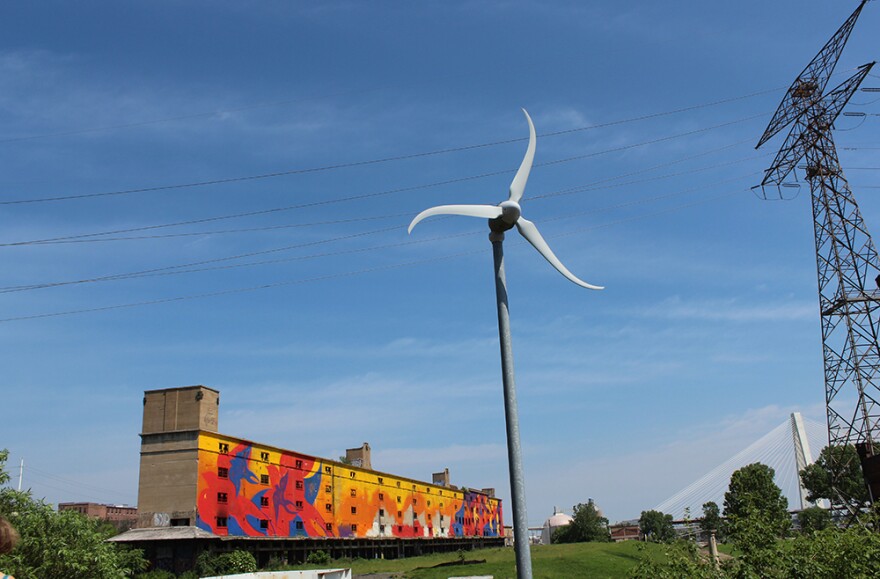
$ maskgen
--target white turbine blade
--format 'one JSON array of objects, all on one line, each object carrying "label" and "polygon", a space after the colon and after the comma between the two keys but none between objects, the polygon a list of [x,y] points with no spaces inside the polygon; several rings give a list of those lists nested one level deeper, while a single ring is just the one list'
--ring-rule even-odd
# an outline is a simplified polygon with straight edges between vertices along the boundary
[{"label": "white turbine blade", "polygon": [[530,135],[528,147],[522,162],[509,188],[509,200],[519,202],[523,195],[533,162],[536,148],[536,135],[533,123],[527,111],[522,109],[528,122]]},{"label": "white turbine blade", "polygon": [[445,205],[431,208],[422,212],[415,217],[407,229],[409,234],[417,223],[428,217],[436,215],[457,215],[477,217],[492,219],[499,217],[502,213],[502,209],[498,206],[480,205]]},{"label": "white turbine blade", "polygon": [[572,274],[560,261],[554,254],[533,223],[521,217],[516,223],[516,225],[519,231],[527,241],[529,241],[547,261],[557,269],[561,274],[574,283],[585,288],[595,290],[601,290],[605,287],[588,284]]}]

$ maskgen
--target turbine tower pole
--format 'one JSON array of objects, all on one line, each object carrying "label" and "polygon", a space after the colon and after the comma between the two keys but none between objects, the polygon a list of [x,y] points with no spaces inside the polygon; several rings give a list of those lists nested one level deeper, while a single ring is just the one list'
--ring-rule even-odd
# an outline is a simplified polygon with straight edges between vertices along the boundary
[{"label": "turbine tower pole", "polygon": [[[833,90],[822,94],[854,25],[867,0],[863,1],[794,82],[759,142],[758,147],[790,123],[793,127],[760,186],[767,199],[766,186],[775,185],[778,191],[800,160],[806,158],[805,176],[810,185],[816,250],[829,446],[855,445],[859,452],[862,468],[872,501],[880,488],[880,447],[873,443],[880,440],[880,350],[877,343],[880,324],[880,293],[874,288],[880,268],[877,251],[840,165],[831,133],[835,120],[875,63],[867,64]],[[848,510],[852,516],[859,516],[859,504],[845,490],[840,477],[848,465],[830,464],[833,492],[832,509]],[[833,460],[841,460],[845,453],[829,453]]]},{"label": "turbine tower pole", "polygon": [[522,460],[511,335],[503,249],[504,231],[493,228],[489,236],[493,249],[500,349],[501,354],[502,376],[511,496],[514,521],[514,539],[516,564],[520,579],[530,579],[532,575],[530,548],[528,534],[528,521],[525,496],[525,487]]},{"label": "turbine tower pole", "polygon": [[447,205],[430,208],[418,214],[409,225],[409,233],[421,220],[434,215],[460,215],[487,219],[491,232],[489,238],[493,247],[497,305],[502,367],[502,374],[511,494],[513,506],[515,548],[518,579],[532,579],[532,574],[521,450],[507,294],[503,255],[504,232],[514,228],[562,275],[575,284],[587,289],[600,290],[604,288],[584,282],[569,271],[555,255],[534,224],[523,217],[520,205],[533,162],[536,146],[536,135],[533,123],[527,112],[523,110],[529,126],[529,144],[522,162],[510,186],[508,199],[495,206],[481,205]]}]

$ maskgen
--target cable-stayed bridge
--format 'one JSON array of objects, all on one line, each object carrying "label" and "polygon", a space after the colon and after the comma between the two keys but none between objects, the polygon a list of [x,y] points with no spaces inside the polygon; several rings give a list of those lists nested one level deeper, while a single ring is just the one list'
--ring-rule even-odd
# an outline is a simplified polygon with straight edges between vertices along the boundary
[{"label": "cable-stayed bridge", "polygon": [[742,467],[757,462],[763,463],[774,469],[776,483],[788,499],[790,509],[807,507],[797,472],[812,462],[823,447],[827,446],[828,434],[825,424],[802,418],[799,413],[793,413],[790,418],[749,446],[653,508],[671,516],[676,520],[683,519],[687,508],[692,519],[702,517],[702,505],[712,500],[723,509],[724,494],[727,490],[732,473]]}]

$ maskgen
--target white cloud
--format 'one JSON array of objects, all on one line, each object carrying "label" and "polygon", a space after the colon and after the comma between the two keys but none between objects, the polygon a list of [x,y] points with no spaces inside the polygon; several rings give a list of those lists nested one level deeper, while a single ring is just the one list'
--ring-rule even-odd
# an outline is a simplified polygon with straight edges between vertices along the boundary
[{"label": "white cloud", "polygon": [[679,320],[685,319],[707,321],[748,322],[789,321],[813,321],[816,315],[816,303],[797,302],[760,305],[744,304],[742,299],[734,298],[707,300],[703,299],[687,300],[679,296],[674,296],[654,305],[638,310],[631,310],[633,314],[649,317],[667,318]]}]

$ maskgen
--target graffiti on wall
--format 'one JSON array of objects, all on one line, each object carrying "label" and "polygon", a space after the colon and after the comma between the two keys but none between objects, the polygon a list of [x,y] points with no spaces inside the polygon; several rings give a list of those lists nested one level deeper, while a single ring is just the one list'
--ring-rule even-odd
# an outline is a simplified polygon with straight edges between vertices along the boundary
[{"label": "graffiti on wall", "polygon": [[198,514],[197,525],[204,530],[220,535],[244,536],[361,537],[455,537],[478,536],[497,537],[503,535],[503,521],[500,501],[478,492],[464,492],[403,479],[291,452],[282,452],[219,436],[202,434],[199,443]]}]

